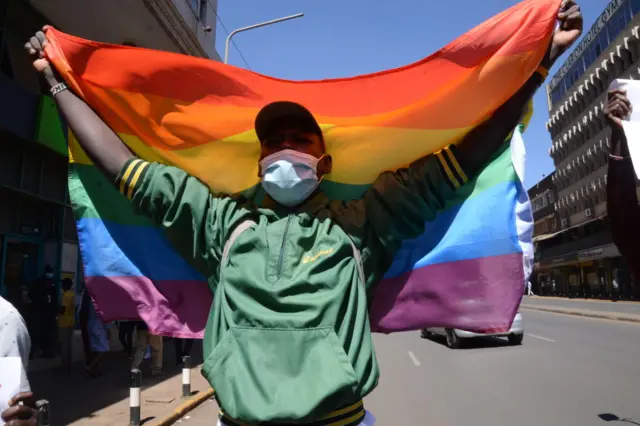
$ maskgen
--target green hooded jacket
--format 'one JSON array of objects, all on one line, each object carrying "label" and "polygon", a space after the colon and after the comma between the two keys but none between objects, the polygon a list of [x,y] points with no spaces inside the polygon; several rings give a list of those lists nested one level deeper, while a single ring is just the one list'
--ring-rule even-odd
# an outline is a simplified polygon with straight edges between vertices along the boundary
[{"label": "green hooded jacket", "polygon": [[[281,207],[263,208],[239,197],[215,197],[204,183],[177,168],[135,159],[126,163],[115,184],[131,201],[135,209],[162,227],[176,251],[209,279],[213,300],[204,338],[204,375],[216,391],[219,403],[226,416],[244,423],[317,421],[335,410],[357,403],[375,388],[380,376],[369,325],[368,308],[375,287],[389,267],[402,241],[422,235],[425,226],[467,180],[451,149],[447,148],[397,171],[382,173],[361,199],[347,202],[330,200],[319,190],[302,204],[292,209]],[[224,254],[225,244],[241,223],[244,231],[235,235],[233,245]],[[355,425],[363,414],[360,410],[352,416]]]}]

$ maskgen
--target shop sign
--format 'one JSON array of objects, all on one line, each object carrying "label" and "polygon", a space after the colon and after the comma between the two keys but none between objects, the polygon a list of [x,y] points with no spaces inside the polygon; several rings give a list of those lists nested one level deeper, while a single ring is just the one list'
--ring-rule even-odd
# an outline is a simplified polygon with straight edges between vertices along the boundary
[{"label": "shop sign", "polygon": [[598,249],[589,250],[578,253],[577,257],[580,261],[581,260],[595,259],[603,255],[604,251],[604,248],[596,248]]},{"label": "shop sign", "polygon": [[21,234],[24,235],[31,236],[35,236],[40,235],[40,229],[37,227],[26,226],[22,225],[20,229]]}]

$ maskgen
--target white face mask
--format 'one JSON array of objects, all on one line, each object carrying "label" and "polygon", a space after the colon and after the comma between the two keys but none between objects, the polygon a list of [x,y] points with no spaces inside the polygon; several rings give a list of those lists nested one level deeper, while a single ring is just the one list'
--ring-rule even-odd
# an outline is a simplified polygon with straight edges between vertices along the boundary
[{"label": "white face mask", "polygon": [[260,163],[262,175],[262,185],[266,192],[277,202],[285,206],[290,207],[296,206],[306,200],[309,196],[318,186],[320,182],[317,175],[317,165],[320,159],[291,149],[286,149],[265,157]]}]

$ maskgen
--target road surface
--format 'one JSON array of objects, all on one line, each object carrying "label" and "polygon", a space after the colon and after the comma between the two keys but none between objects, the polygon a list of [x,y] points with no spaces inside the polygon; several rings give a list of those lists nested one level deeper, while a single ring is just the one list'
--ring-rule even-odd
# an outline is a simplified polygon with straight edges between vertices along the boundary
[{"label": "road surface", "polygon": [[[542,312],[524,311],[526,337],[521,347],[509,347],[501,339],[483,339],[459,350],[449,350],[440,339],[421,339],[418,332],[374,336],[382,375],[379,386],[364,402],[377,418],[376,425],[494,426],[505,425],[531,426],[550,425],[576,426],[640,424],[640,325],[568,316]],[[181,424],[190,426],[211,425],[217,409],[212,401],[193,411]],[[615,419],[627,420],[618,423]]]}]

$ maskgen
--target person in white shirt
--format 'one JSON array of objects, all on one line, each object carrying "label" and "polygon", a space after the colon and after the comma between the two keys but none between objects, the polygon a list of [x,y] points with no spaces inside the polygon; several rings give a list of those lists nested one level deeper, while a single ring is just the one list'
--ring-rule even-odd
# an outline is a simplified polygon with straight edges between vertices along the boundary
[{"label": "person in white shirt", "polygon": [[0,297],[0,358],[5,357],[21,357],[23,369],[20,392],[25,392],[30,391],[29,383],[26,374],[31,346],[31,340],[24,319],[14,306],[4,298]]},{"label": "person in white shirt", "polygon": [[[22,367],[19,394],[15,396],[8,402],[9,408],[2,413],[2,417],[3,421],[12,426],[31,425],[35,420],[34,416],[35,412],[31,406],[33,396],[30,391],[30,386],[26,372],[28,365],[31,346],[31,340],[24,320],[15,307],[4,298],[0,297],[0,358],[11,357],[19,357],[22,361]],[[23,403],[26,405],[19,405]]]}]

